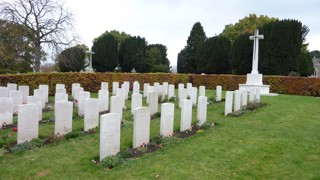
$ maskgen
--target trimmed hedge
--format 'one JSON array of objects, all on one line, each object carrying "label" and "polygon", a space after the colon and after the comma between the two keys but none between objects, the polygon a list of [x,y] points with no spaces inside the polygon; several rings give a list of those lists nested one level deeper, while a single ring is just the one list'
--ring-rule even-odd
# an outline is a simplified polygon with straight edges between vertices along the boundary
[{"label": "trimmed hedge", "polygon": [[[206,75],[184,74],[153,73],[146,74],[131,73],[34,73],[30,74],[8,75],[0,75],[0,86],[6,86],[7,83],[15,83],[19,85],[28,85],[30,88],[30,93],[41,84],[49,84],[49,94],[53,95],[55,91],[55,85],[60,83],[65,85],[69,94],[71,91],[71,87],[72,83],[80,83],[85,90],[92,92],[97,92],[100,88],[101,82],[109,82],[109,90],[112,90],[112,81],[117,81],[121,83],[124,81],[128,81],[132,83],[137,80],[142,86],[143,83],[164,82],[168,82],[175,85],[177,87],[179,83],[186,83],[190,82],[195,86],[203,85],[210,89],[214,89],[217,85],[221,85],[224,90],[234,90],[238,89],[238,84],[242,84],[246,82],[246,76],[242,75]],[[315,96],[320,96],[320,78],[289,77],[281,76],[264,76],[264,84],[270,85],[270,91],[275,93],[300,95]]]}]

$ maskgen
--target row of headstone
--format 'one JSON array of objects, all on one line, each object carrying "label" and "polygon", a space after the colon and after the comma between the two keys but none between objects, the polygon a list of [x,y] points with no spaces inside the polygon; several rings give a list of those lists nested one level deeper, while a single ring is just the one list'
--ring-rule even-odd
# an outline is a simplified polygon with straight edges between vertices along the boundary
[{"label": "row of headstone", "polygon": [[242,109],[246,109],[248,102],[248,93],[249,91],[249,103],[260,103],[260,89],[258,88],[251,88],[248,90],[250,91],[246,90],[226,91],[225,106],[225,110],[224,114],[227,115],[231,113],[240,111]]},{"label": "row of headstone", "polygon": [[[121,113],[113,112],[107,114],[101,115],[100,138],[100,161],[106,157],[116,155],[120,150],[120,138]],[[142,107],[142,94],[136,93],[132,95],[133,106],[132,104],[134,122],[133,133],[133,148],[135,148],[148,145],[150,140],[150,131],[151,109],[152,107]],[[162,103],[161,106],[160,129],[160,135],[164,137],[169,137],[173,135],[174,120],[174,103]],[[192,118],[192,101],[188,99],[184,99],[182,103],[180,131],[184,131],[191,128]],[[198,97],[198,102],[197,117],[198,125],[202,125],[206,121],[207,109],[207,97],[203,96]],[[152,91],[149,104],[153,104],[153,94],[157,94]],[[116,96],[111,96],[112,101],[111,104],[111,110],[114,102],[113,99],[119,98]],[[118,109],[122,109],[118,103]],[[118,99],[115,103],[120,101]]]}]

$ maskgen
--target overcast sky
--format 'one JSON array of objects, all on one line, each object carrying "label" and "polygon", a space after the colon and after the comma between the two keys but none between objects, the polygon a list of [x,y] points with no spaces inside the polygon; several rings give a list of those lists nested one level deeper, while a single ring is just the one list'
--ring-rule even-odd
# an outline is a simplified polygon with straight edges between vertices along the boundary
[{"label": "overcast sky", "polygon": [[184,46],[189,35],[192,27],[195,22],[201,22],[207,37],[211,37],[220,34],[226,25],[231,23],[234,24],[249,14],[264,15],[281,19],[295,19],[301,21],[303,25],[307,25],[310,29],[307,39],[310,51],[315,50],[320,50],[320,0],[266,0],[262,1],[254,0],[190,0],[92,0],[88,1],[72,0],[66,0],[67,7],[75,13],[75,31],[80,37],[80,42],[85,44],[91,49],[93,39],[97,37],[106,31],[116,30],[124,32],[133,36],[138,36],[145,37],[149,44],[160,43],[167,46],[168,52],[168,57],[172,65],[176,65],[177,55]]}]

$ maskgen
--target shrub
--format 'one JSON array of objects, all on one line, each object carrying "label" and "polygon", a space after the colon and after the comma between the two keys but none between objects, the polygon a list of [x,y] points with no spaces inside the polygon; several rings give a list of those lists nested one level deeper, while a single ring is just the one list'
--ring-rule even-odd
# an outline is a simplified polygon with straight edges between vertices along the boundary
[{"label": "shrub", "polygon": [[114,156],[110,156],[103,159],[100,163],[102,166],[109,168],[113,168],[117,166],[118,166],[124,162],[124,160],[120,154],[118,154]]},{"label": "shrub", "polygon": [[212,123],[207,121],[205,122],[200,126],[202,130],[203,129],[205,130],[211,128],[212,127]]},{"label": "shrub", "polygon": [[65,137],[67,140],[71,139],[76,138],[82,135],[82,133],[78,131],[74,131],[76,132],[71,132],[66,134]]},{"label": "shrub", "polygon": [[131,157],[132,157],[132,151],[131,153],[130,149],[126,149],[119,152],[119,154],[123,157],[121,158],[127,159]]},{"label": "shrub", "polygon": [[32,150],[36,148],[40,147],[44,145],[44,140],[37,138],[38,139],[34,139],[30,141],[27,141],[23,143],[18,144],[11,149],[11,153],[12,152],[14,153],[28,150]]}]

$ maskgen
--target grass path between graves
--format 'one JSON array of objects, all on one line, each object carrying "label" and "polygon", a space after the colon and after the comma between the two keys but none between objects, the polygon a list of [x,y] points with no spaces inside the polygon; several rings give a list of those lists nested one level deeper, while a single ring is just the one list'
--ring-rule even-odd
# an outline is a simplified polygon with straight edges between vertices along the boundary
[{"label": "grass path between graves", "polygon": [[[176,144],[164,148],[130,161],[111,170],[95,164],[90,161],[99,157],[99,133],[89,135],[68,140],[63,140],[40,148],[35,150],[12,154],[7,154],[0,157],[0,179],[25,179],[34,178],[57,179],[190,179],[229,179],[233,178],[242,179],[320,179],[320,98],[302,96],[280,95],[276,97],[262,97],[262,102],[267,103],[266,106],[238,117],[223,117],[224,107],[224,102],[208,105],[208,121],[217,123],[215,127],[191,137],[183,140]],[[132,123],[128,122],[121,130],[121,148],[126,148],[132,146]],[[53,123],[40,126],[40,136],[53,135]],[[159,119],[151,121],[151,138],[159,134],[160,124]],[[175,129],[179,130],[180,112],[176,103],[175,114]],[[82,119],[74,118],[73,129],[80,130],[83,125]],[[12,132],[8,130],[1,130],[0,136]],[[207,96],[213,96],[214,91],[207,89]],[[195,123],[196,109],[193,109],[193,123]],[[52,116],[52,112],[44,113],[45,117]]]}]

